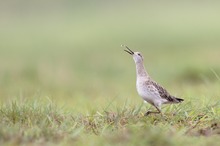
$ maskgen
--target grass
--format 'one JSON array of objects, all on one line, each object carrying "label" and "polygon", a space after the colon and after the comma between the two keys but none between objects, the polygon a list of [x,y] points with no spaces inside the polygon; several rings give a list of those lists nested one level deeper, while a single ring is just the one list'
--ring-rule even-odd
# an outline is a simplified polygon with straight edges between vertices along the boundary
[{"label": "grass", "polygon": [[[115,144],[118,145],[132,145],[136,144],[143,145],[176,145],[178,140],[179,145],[192,144],[191,141],[196,140],[193,145],[201,145],[201,139],[203,139],[203,145],[207,145],[210,141],[204,141],[204,138],[215,140],[220,132],[219,114],[220,112],[220,102],[212,105],[207,105],[196,110],[192,110],[194,109],[191,102],[187,102],[179,106],[174,105],[164,108],[165,116],[153,115],[146,117],[144,115],[145,110],[143,104],[136,106],[125,103],[123,107],[115,107],[112,105],[101,111],[91,111],[87,114],[83,114],[71,112],[67,112],[65,109],[57,107],[54,103],[49,100],[45,102],[35,100],[31,101],[23,100],[25,101],[14,101],[1,106],[0,110],[1,124],[0,122],[1,128],[0,132],[1,138],[1,144],[8,145],[12,144],[17,145],[23,144],[30,145],[71,145],[75,144],[100,145],[104,144],[109,145]],[[213,141],[212,144],[216,144]]]},{"label": "grass", "polygon": [[[219,45],[220,31],[219,10],[217,2],[197,3],[190,1],[178,2],[174,1],[164,2],[154,2],[148,1],[139,3],[127,1],[127,3],[101,1],[76,3],[76,1],[54,2],[52,7],[51,2],[43,3],[44,2],[34,3],[24,1],[20,3],[3,1],[1,5],[8,9],[1,9],[0,38],[0,145],[13,146],[21,145],[36,146],[47,145],[51,146],[64,145],[169,145],[191,145],[196,146],[219,145],[220,123],[220,90]],[[135,68],[134,63],[130,56],[123,52],[120,44],[125,44],[134,50],[142,52],[147,70],[152,77],[172,94],[185,100],[182,104],[174,105],[167,105],[162,108],[164,115],[151,115],[145,118],[144,113],[149,109],[154,110],[149,104],[145,104],[135,91]]]}]

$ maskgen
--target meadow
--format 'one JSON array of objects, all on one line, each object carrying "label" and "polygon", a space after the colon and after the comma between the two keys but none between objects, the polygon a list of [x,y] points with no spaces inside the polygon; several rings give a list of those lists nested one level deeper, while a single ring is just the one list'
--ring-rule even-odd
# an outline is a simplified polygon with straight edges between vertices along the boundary
[{"label": "meadow", "polygon": [[[155,2],[150,0],[143,2],[122,1],[118,2],[102,1],[49,1],[30,2],[25,0],[23,1],[1,1],[0,10],[0,123],[0,145],[10,146],[25,145],[29,146],[88,145],[151,145],[155,146],[190,145],[196,146],[219,145],[220,123],[220,21],[219,1],[204,2],[184,1]],[[184,102],[177,105],[165,105],[162,109],[164,116],[158,115],[143,116],[145,112],[150,109],[155,110],[150,105],[143,102],[136,92],[135,82],[136,78],[135,65],[130,55],[124,52],[121,43],[129,46],[132,50],[141,52],[144,57],[145,66],[151,77],[163,86],[172,94],[178,97],[184,98]]]}]

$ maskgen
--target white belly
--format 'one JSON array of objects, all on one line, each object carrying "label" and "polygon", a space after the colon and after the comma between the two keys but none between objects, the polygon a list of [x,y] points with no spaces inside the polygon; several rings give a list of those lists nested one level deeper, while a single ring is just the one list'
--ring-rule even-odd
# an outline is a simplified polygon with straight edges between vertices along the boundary
[{"label": "white belly", "polygon": [[145,84],[143,83],[145,82],[137,82],[136,86],[138,94],[143,98],[143,100],[147,101],[149,103],[154,105],[156,103],[161,103],[162,101],[162,99],[159,94],[158,91],[155,91],[150,88]]}]

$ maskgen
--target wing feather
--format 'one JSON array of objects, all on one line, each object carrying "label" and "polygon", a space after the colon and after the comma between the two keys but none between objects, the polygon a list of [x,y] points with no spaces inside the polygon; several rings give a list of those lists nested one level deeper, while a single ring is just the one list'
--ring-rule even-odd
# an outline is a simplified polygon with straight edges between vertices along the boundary
[{"label": "wing feather", "polygon": [[166,89],[165,89],[157,83],[153,81],[148,81],[148,85],[152,85],[154,88],[151,90],[155,90],[155,93],[159,93],[159,96],[164,99],[165,99],[169,102],[178,102],[175,97],[170,95],[167,91]]}]

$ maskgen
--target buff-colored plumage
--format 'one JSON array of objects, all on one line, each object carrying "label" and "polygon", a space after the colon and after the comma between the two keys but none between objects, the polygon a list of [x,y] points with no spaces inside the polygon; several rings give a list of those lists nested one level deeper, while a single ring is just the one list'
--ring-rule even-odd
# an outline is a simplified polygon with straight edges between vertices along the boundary
[{"label": "buff-colored plumage", "polygon": [[127,48],[126,49],[125,51],[130,54],[131,54],[134,60],[136,67],[136,76],[137,74],[136,82],[136,86],[138,94],[147,102],[154,106],[157,110],[157,112],[148,111],[146,114],[147,115],[151,113],[161,113],[161,106],[162,104],[166,104],[179,103],[183,101],[183,99],[175,97],[169,94],[166,89],[165,89],[157,83],[151,79],[151,78],[147,72],[146,71],[143,62],[143,57],[140,52],[134,52],[131,50],[126,46],[123,46]]}]

